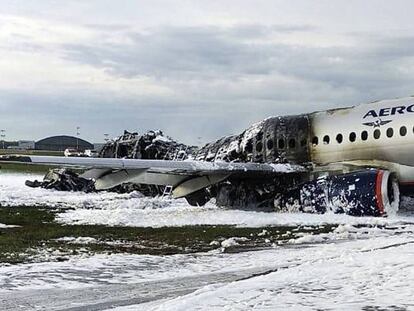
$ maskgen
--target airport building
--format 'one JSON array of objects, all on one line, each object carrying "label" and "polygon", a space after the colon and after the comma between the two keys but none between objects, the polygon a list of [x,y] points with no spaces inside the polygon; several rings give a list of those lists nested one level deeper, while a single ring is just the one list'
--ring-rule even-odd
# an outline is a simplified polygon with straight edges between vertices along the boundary
[{"label": "airport building", "polygon": [[12,147],[15,149],[22,150],[30,150],[35,149],[35,141],[25,140],[20,140],[17,142],[17,146]]},{"label": "airport building", "polygon": [[87,149],[94,149],[94,145],[82,139],[76,137],[70,136],[62,135],[60,136],[54,136],[50,137],[40,140],[35,143],[35,150],[63,151],[68,148],[78,148],[78,150],[83,151]]}]

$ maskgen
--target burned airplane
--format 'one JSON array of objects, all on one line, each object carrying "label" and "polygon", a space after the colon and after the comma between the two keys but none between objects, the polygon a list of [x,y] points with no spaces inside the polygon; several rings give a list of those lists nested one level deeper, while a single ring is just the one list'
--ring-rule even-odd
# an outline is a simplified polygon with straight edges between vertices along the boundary
[{"label": "burned airplane", "polygon": [[[125,184],[158,187],[156,193],[170,194],[175,198],[185,198],[192,205],[203,205],[213,198],[219,206],[239,208],[252,207],[322,213],[328,211],[357,215],[385,216],[396,211],[400,203],[400,190],[409,193],[413,191],[414,179],[414,117],[414,97],[386,100],[344,108],[293,116],[270,117],[250,127],[239,135],[226,136],[199,149],[189,149],[185,146],[171,145],[172,153],[158,151],[148,152],[148,146],[140,149],[138,140],[131,144],[116,144],[106,149],[108,158],[74,158],[35,156],[3,156],[1,160],[87,169],[80,177],[92,182],[95,190],[105,190]],[[164,140],[160,135],[155,135],[152,140]],[[184,157],[176,157],[180,151]]]}]

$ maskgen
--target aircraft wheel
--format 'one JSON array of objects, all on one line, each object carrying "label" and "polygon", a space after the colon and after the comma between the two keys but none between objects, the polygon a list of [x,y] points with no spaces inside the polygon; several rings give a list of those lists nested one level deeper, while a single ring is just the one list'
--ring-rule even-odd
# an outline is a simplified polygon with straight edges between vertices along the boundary
[{"label": "aircraft wheel", "polygon": [[210,197],[208,193],[205,189],[201,189],[203,190],[199,190],[185,197],[188,203],[192,206],[204,206],[210,199]]}]

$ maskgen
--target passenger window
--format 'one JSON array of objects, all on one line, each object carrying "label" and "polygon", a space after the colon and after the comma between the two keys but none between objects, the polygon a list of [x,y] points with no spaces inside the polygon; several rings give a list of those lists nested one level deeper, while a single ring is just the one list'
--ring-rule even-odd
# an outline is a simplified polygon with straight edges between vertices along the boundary
[{"label": "passenger window", "polygon": [[267,149],[269,150],[273,149],[274,146],[273,141],[272,139],[268,139],[267,142]]},{"label": "passenger window", "polygon": [[329,144],[330,143],[330,139],[329,135],[325,135],[323,139],[324,144]]},{"label": "passenger window", "polygon": [[318,145],[318,138],[316,135],[314,138],[313,136],[312,143],[315,147],[316,146]]},{"label": "passenger window", "polygon": [[401,136],[405,136],[407,133],[407,128],[404,126],[403,125],[400,129],[400,134]]},{"label": "passenger window", "polygon": [[342,134],[338,134],[337,133],[336,140],[340,145],[342,143],[343,139],[343,135]]},{"label": "passenger window", "polygon": [[368,139],[368,132],[364,130],[365,131],[361,132],[361,138],[364,142],[365,141]]},{"label": "passenger window", "polygon": [[283,140],[282,138],[278,140],[278,149],[284,149],[285,147],[285,143],[284,138]]},{"label": "passenger window", "polygon": [[388,128],[386,132],[387,137],[391,138],[393,135],[393,129],[392,128]]},{"label": "passenger window", "polygon": [[263,148],[263,146],[262,142],[258,142],[256,145],[256,151],[258,152],[262,152]]},{"label": "passenger window", "polygon": [[375,139],[379,139],[381,136],[381,131],[378,129],[375,130],[373,135]]},{"label": "passenger window", "polygon": [[355,142],[356,138],[356,133],[355,132],[351,132],[349,135],[349,141],[351,142]]},{"label": "passenger window", "polygon": [[294,138],[292,138],[290,139],[288,144],[290,149],[294,149],[296,145],[296,142]]}]

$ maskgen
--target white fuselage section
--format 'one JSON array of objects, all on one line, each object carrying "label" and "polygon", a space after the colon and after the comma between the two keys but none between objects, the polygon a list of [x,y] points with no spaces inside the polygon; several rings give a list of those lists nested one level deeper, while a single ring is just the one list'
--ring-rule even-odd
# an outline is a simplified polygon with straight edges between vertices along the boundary
[{"label": "white fuselage section", "polygon": [[353,107],[314,113],[310,115],[312,127],[310,150],[311,161],[319,166],[344,162],[364,166],[385,167],[397,173],[401,183],[409,183],[414,181],[414,97],[400,99],[385,100]]}]

